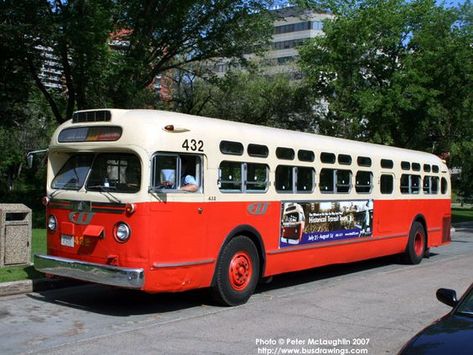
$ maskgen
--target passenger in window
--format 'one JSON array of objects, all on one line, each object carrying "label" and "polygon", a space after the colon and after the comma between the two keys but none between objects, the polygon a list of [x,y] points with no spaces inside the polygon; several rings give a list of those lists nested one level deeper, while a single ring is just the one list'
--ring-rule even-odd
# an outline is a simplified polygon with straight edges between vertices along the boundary
[{"label": "passenger in window", "polygon": [[181,186],[180,190],[190,192],[196,192],[199,188],[198,184],[193,173],[190,168],[191,164],[190,163],[186,158],[182,158],[181,163],[182,172],[181,175]]}]

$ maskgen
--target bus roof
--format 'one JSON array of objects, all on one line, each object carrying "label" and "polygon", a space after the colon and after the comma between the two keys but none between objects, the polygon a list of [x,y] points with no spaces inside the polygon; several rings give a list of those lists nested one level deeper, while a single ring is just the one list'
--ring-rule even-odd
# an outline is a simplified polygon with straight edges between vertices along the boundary
[{"label": "bus roof", "polygon": [[93,122],[77,120],[69,120],[58,128],[51,141],[51,149],[64,147],[64,143],[58,143],[58,135],[64,128],[96,125],[101,126],[115,125],[123,127],[123,135],[119,142],[111,142],[106,144],[116,144],[121,146],[124,144],[144,146],[146,150],[155,151],[159,142],[157,135],[167,134],[165,127],[173,126],[174,132],[178,132],[202,139],[219,142],[223,140],[237,141],[246,144],[250,143],[298,149],[314,150],[317,154],[321,152],[340,153],[373,157],[384,159],[418,161],[423,163],[442,164],[442,160],[433,154],[406,149],[333,137],[310,133],[280,129],[244,123],[166,111],[134,109],[130,110],[116,109],[105,109],[101,110],[85,110],[76,112],[75,115],[104,111],[110,111],[109,120],[103,121],[98,120]]}]

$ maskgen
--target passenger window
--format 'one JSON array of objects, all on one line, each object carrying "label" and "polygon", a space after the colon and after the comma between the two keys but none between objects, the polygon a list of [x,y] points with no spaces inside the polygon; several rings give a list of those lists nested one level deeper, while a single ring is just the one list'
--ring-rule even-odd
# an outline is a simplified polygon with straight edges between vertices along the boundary
[{"label": "passenger window", "polygon": [[337,192],[343,193],[347,193],[350,191],[351,185],[351,171],[347,170],[338,170],[336,171],[337,177],[337,181],[336,188]]},{"label": "passenger window", "polygon": [[297,192],[312,192],[314,187],[314,175],[315,173],[313,168],[305,167],[297,167]]},{"label": "passenger window", "polygon": [[334,180],[335,170],[333,169],[322,169],[320,172],[320,177],[319,188],[321,192],[334,192]]},{"label": "passenger window", "polygon": [[339,154],[338,157],[338,163],[342,165],[350,165],[352,161],[352,159],[350,155],[343,154]]},{"label": "passenger window", "polygon": [[448,183],[446,178],[442,177],[441,182],[441,190],[442,194],[446,194],[448,190]]},{"label": "passenger window", "polygon": [[361,193],[370,193],[372,189],[372,179],[373,175],[371,172],[365,171],[358,171],[356,175],[356,184],[355,186],[356,192]]},{"label": "passenger window", "polygon": [[385,169],[392,169],[394,165],[392,160],[384,159],[382,159],[381,162],[381,167]]},{"label": "passenger window", "polygon": [[400,191],[404,194],[419,194],[420,190],[420,176],[418,175],[403,174],[401,177]]},{"label": "passenger window", "polygon": [[409,187],[410,185],[410,175],[406,174],[404,174],[401,176],[400,189],[401,193],[406,194],[408,194],[410,191]]},{"label": "passenger window", "polygon": [[412,170],[415,171],[420,171],[421,169],[421,165],[418,163],[412,163]]},{"label": "passenger window", "polygon": [[410,166],[411,166],[409,162],[403,161],[401,163],[401,169],[404,170],[410,170]]},{"label": "passenger window", "polygon": [[242,191],[242,173],[241,162],[236,162],[224,161],[220,164],[219,173],[219,186],[220,190],[224,190],[228,191],[237,192]]},{"label": "passenger window", "polygon": [[268,167],[263,164],[247,163],[246,176],[246,188],[248,192],[255,191],[264,191],[267,189],[268,181]]},{"label": "passenger window", "polygon": [[276,190],[280,192],[293,192],[293,168],[290,166],[285,166],[279,165],[276,169]]},{"label": "passenger window", "polygon": [[226,141],[221,141],[220,144],[220,150],[223,154],[232,155],[242,155],[243,153],[244,148],[242,143],[238,142]]},{"label": "passenger window", "polygon": [[249,155],[253,157],[260,157],[264,158],[268,157],[269,151],[267,146],[263,145],[253,144],[249,144],[247,150]]},{"label": "passenger window", "polygon": [[426,194],[431,194],[431,177],[429,176],[424,176],[423,183],[423,193]]},{"label": "passenger window", "polygon": [[439,178],[437,177],[433,177],[432,175],[431,180],[431,193],[434,194],[438,194],[439,190]]},{"label": "passenger window", "polygon": [[322,152],[320,155],[320,159],[322,163],[333,164],[335,163],[336,159],[336,158],[335,154],[326,152]]},{"label": "passenger window", "polygon": [[382,194],[392,194],[394,189],[393,176],[384,174],[385,175],[381,175],[380,184],[380,190]]},{"label": "passenger window", "polygon": [[360,166],[367,167],[371,167],[372,163],[371,158],[362,156],[359,156],[357,159],[357,164]]},{"label": "passenger window", "polygon": [[320,180],[319,187],[321,192],[334,193],[332,192],[342,193],[346,193],[350,191],[351,185],[351,171],[347,170],[333,169],[322,169],[320,173]]},{"label": "passenger window", "polygon": [[301,161],[309,162],[313,162],[315,160],[315,156],[314,152],[306,150],[299,150],[298,153],[298,159]]},{"label": "passenger window", "polygon": [[419,194],[420,192],[420,182],[421,180],[419,175],[411,175],[411,193],[414,194]]},{"label": "passenger window", "polygon": [[277,158],[287,160],[293,160],[295,156],[295,153],[293,149],[289,148],[278,147],[276,150],[276,154]]}]

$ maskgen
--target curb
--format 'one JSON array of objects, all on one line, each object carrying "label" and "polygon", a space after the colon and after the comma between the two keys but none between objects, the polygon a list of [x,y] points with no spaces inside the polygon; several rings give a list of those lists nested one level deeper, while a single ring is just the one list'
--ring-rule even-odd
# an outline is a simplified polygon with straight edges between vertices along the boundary
[{"label": "curb", "polygon": [[34,292],[38,292],[74,286],[82,284],[82,282],[70,279],[54,278],[55,279],[42,278],[44,279],[26,280],[14,281],[8,282],[4,282],[0,283],[0,297],[21,294]]}]

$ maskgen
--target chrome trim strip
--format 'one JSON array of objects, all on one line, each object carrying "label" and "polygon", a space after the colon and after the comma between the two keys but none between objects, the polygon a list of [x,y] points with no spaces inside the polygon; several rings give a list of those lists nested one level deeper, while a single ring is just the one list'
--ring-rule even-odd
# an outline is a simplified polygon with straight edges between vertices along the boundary
[{"label": "chrome trim strip", "polygon": [[432,228],[427,230],[429,231],[427,232],[435,232],[440,231],[443,229],[441,228]]},{"label": "chrome trim strip", "polygon": [[268,251],[267,254],[272,255],[284,253],[289,252],[306,250],[313,249],[317,249],[330,247],[343,245],[361,243],[372,242],[389,239],[404,237],[406,237],[406,234],[395,234],[379,237],[365,237],[362,239],[346,240],[330,242],[327,242],[323,244],[313,245],[317,243],[306,244],[304,245],[285,247],[281,249],[277,249]]},{"label": "chrome trim strip", "polygon": [[203,260],[185,262],[167,263],[153,263],[152,267],[155,268],[172,268],[181,267],[192,266],[208,264],[212,263],[216,260],[214,259],[207,259]]},{"label": "chrome trim strip", "polygon": [[140,289],[144,286],[144,269],[140,268],[127,268],[108,265],[85,262],[77,260],[51,256],[34,254],[34,266],[36,270],[49,274],[102,284],[120,287]]}]

